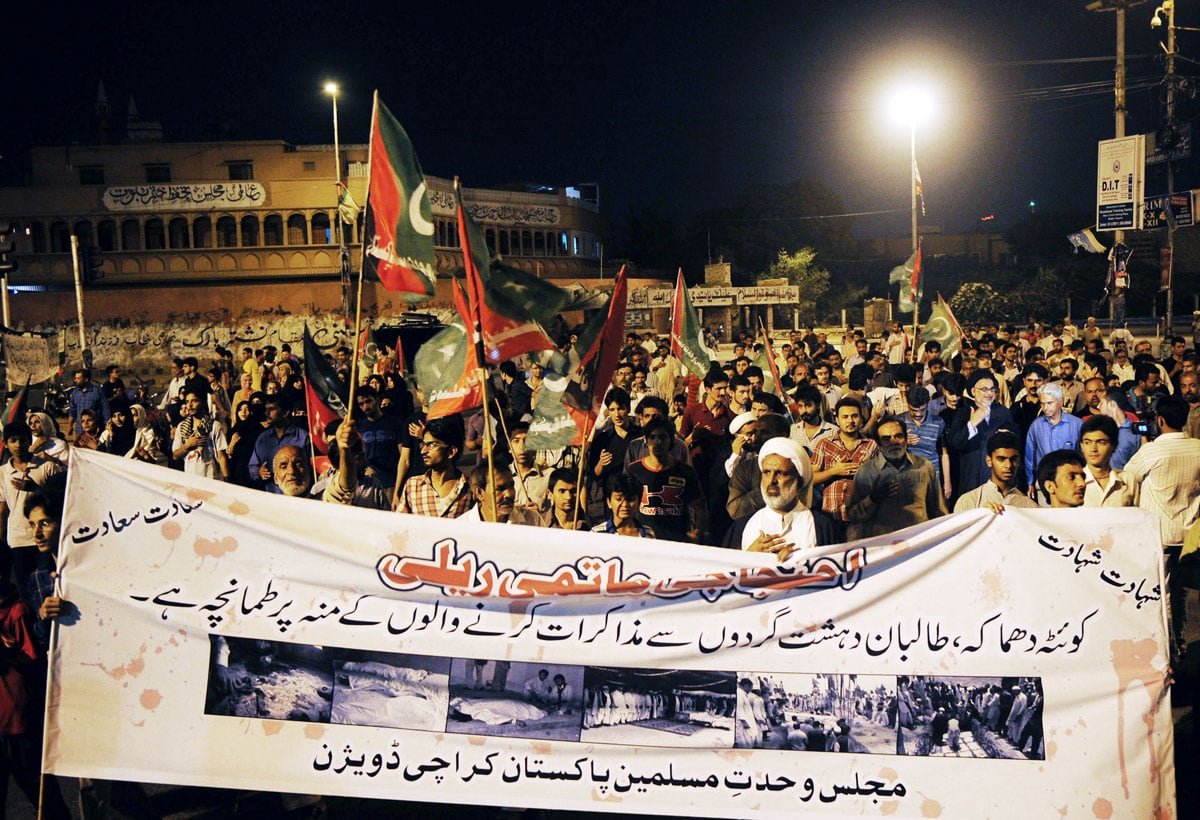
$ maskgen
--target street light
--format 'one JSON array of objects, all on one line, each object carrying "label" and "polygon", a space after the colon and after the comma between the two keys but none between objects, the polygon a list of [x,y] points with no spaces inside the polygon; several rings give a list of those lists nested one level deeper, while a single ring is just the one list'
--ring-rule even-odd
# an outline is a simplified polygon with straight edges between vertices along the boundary
[{"label": "street light", "polygon": [[[928,120],[934,110],[934,97],[926,86],[911,84],[899,88],[891,97],[891,112],[894,120],[908,125],[910,130],[910,190],[912,255],[916,257],[919,247],[918,222],[918,196],[921,183],[916,157],[916,133],[917,125]],[[919,318],[919,303],[917,299],[918,294],[914,290],[913,297],[913,341],[911,350],[915,358]],[[914,266],[918,262],[914,258]]]},{"label": "street light", "polygon": [[918,188],[920,181],[916,158],[915,140],[917,125],[928,120],[934,109],[934,97],[926,87],[912,85],[901,88],[891,97],[891,110],[893,118],[900,123],[908,125],[910,130],[910,176],[912,253],[916,253],[918,247],[917,212]]},{"label": "street light", "polygon": [[336,238],[339,249],[340,268],[343,296],[342,306],[344,315],[349,318],[350,302],[349,295],[350,289],[348,253],[344,239],[344,231],[342,223],[341,210],[342,189],[341,176],[337,102],[340,88],[336,82],[328,81],[323,84],[323,91],[332,97],[332,107],[336,187],[335,192],[335,222]]}]

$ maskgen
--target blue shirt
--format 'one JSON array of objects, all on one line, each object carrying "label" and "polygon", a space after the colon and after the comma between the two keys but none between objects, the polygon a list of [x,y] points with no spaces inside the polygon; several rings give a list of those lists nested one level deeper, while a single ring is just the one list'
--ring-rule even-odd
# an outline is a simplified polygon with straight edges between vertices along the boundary
[{"label": "blue shirt", "polygon": [[936,415],[927,412],[925,421],[919,425],[914,422],[910,415],[906,420],[909,432],[917,435],[919,439],[918,444],[909,444],[908,451],[924,458],[932,463],[937,478],[939,490],[943,485],[943,479],[941,471],[940,443],[944,433],[945,425],[944,421]]},{"label": "blue shirt", "polygon": [[1025,453],[1025,468],[1028,484],[1032,486],[1037,465],[1041,458],[1050,452],[1061,449],[1077,450],[1079,446],[1082,421],[1076,416],[1063,412],[1058,424],[1052,424],[1047,416],[1042,415],[1035,419],[1030,425],[1026,440]]},{"label": "blue shirt", "polygon": [[1118,430],[1118,441],[1111,459],[1111,466],[1115,469],[1121,470],[1138,450],[1141,443],[1141,438],[1133,432],[1131,421],[1127,418]]},{"label": "blue shirt", "polygon": [[265,429],[257,438],[248,466],[248,473],[254,487],[279,492],[272,481],[262,481],[258,474],[262,464],[270,465],[278,451],[283,447],[289,445],[297,446],[307,454],[309,443],[307,430],[298,426],[292,426],[287,429],[282,437],[278,436],[273,427]]},{"label": "blue shirt", "polygon": [[69,397],[69,413],[77,427],[80,421],[80,416],[83,410],[92,409],[96,410],[101,417],[100,424],[102,428],[108,422],[110,415],[109,405],[102,392],[99,388],[89,384],[86,388],[78,387],[71,391]]}]

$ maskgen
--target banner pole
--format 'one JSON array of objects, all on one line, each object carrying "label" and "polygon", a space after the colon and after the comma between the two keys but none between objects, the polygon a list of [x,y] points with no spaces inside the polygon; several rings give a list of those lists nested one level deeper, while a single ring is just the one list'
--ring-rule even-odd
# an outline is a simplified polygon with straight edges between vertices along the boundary
[{"label": "banner pole", "polygon": [[78,237],[72,233],[71,240],[71,251],[74,280],[80,344],[83,367],[90,371],[92,358],[88,349],[85,329],[82,282]]}]

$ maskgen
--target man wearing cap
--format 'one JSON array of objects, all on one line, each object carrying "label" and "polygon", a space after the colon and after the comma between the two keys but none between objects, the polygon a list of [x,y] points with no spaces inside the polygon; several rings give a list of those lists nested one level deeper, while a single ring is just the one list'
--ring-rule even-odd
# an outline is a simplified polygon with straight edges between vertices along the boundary
[{"label": "man wearing cap", "polygon": [[[761,494],[761,476],[757,456],[761,446],[770,439],[788,437],[789,427],[786,418],[778,414],[769,413],[749,423],[741,431],[750,433],[742,447],[740,460],[730,473],[725,507],[728,517],[721,523],[720,528],[712,531],[715,536],[735,521],[765,507],[765,502]],[[711,495],[719,499],[718,491],[714,486]],[[807,501],[807,492],[800,497]]]},{"label": "man wearing cap", "polygon": [[764,442],[759,451],[757,461],[761,474],[761,494],[766,503],[765,507],[735,522],[725,541],[726,546],[739,547],[748,551],[773,553],[783,562],[796,553],[801,553],[837,541],[837,528],[829,517],[822,513],[810,510],[802,501],[812,480],[812,469],[807,453],[799,444],[785,437],[776,437]]}]

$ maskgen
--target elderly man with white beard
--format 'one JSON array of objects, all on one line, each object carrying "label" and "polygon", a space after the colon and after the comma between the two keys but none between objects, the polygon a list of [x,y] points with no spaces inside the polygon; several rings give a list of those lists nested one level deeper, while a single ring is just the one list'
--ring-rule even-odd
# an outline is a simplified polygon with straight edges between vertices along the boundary
[{"label": "elderly man with white beard", "polygon": [[760,449],[757,458],[761,476],[761,493],[766,504],[764,508],[735,521],[725,539],[725,546],[755,552],[770,552],[782,562],[797,554],[801,555],[818,547],[837,542],[837,529],[832,519],[823,512],[809,509],[802,501],[812,480],[812,468],[806,451],[799,443],[780,436],[766,441]]}]

